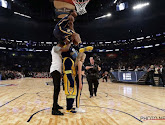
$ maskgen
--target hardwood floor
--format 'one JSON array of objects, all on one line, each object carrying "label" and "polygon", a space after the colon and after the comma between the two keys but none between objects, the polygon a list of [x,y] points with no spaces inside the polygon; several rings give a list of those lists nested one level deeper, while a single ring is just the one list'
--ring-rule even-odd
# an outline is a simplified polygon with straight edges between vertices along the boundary
[{"label": "hardwood floor", "polygon": [[[92,98],[89,98],[88,84],[84,84],[81,98],[80,107],[86,110],[86,113],[66,114],[63,116],[55,116],[51,115],[51,111],[53,92],[53,86],[49,86],[44,83],[48,82],[53,80],[51,79],[29,78],[14,80],[0,81],[0,85],[5,84],[13,84],[16,86],[0,86],[0,125],[141,125],[165,125],[165,93],[165,88],[140,85],[129,84],[111,83],[112,82],[104,83],[100,81],[97,96]],[[61,87],[59,99],[59,104],[65,108],[61,111],[65,113],[66,103],[66,97]],[[160,118],[164,119],[164,120],[160,120]]]}]

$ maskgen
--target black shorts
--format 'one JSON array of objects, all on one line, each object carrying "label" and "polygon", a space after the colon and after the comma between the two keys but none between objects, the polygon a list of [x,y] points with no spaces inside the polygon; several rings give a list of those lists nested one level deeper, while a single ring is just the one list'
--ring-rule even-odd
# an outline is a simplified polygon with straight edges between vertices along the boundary
[{"label": "black shorts", "polygon": [[74,32],[71,30],[67,28],[64,28],[60,26],[56,26],[53,32],[54,36],[60,41],[62,41],[69,37],[73,35]]}]

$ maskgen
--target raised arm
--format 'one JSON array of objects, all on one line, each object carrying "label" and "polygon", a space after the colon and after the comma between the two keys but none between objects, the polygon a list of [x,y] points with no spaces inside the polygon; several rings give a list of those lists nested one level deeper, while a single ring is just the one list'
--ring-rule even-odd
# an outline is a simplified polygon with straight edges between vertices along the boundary
[{"label": "raised arm", "polygon": [[69,17],[68,15],[69,24],[69,28],[74,31],[75,31],[74,28],[74,21],[75,21],[73,16],[71,14]]}]

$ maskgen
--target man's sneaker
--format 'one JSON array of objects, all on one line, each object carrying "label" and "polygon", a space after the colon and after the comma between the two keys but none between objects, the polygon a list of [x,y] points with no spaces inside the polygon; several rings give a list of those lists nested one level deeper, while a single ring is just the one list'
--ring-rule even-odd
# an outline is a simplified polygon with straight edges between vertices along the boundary
[{"label": "man's sneaker", "polygon": [[73,113],[77,113],[77,111],[70,109],[72,110],[66,110],[67,115],[68,114]]},{"label": "man's sneaker", "polygon": [[79,113],[85,113],[86,111],[81,108],[76,108],[76,111]]},{"label": "man's sneaker", "polygon": [[57,110],[58,111],[53,111],[52,109],[52,115],[65,115],[63,113]]}]

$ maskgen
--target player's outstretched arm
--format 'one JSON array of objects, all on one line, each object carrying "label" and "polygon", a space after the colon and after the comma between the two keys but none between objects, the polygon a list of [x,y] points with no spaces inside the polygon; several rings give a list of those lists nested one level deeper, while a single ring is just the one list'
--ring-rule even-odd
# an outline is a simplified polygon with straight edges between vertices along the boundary
[{"label": "player's outstretched arm", "polygon": [[69,17],[68,15],[69,24],[69,28],[74,31],[75,31],[74,28],[74,21],[75,21],[73,16],[71,14]]}]

